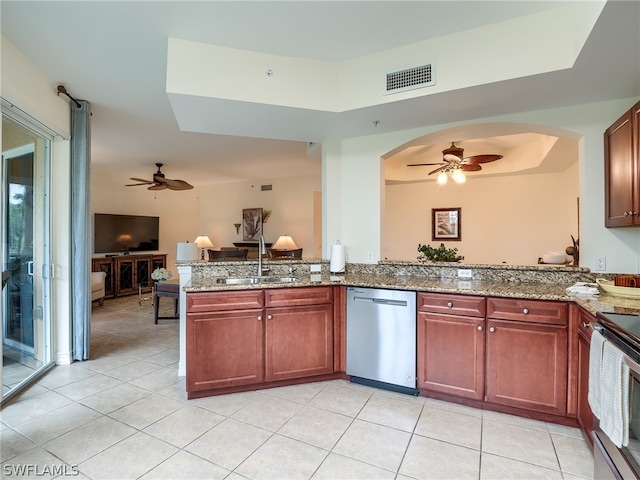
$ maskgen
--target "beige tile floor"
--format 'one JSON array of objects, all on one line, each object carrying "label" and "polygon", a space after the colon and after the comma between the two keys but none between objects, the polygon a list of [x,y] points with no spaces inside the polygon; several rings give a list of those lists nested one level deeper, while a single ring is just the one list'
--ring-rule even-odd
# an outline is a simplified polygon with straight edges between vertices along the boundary
[{"label": "beige tile floor", "polygon": [[[154,326],[149,304],[123,312],[115,300],[102,307],[94,307],[92,321],[92,360],[56,367],[0,413],[2,478],[183,479],[560,479],[593,478],[593,460],[589,448],[577,429],[422,398],[418,398],[340,381],[321,382],[186,401],[183,379],[177,376],[177,323],[168,319]],[[31,468],[26,476],[17,476],[17,468]]]}]

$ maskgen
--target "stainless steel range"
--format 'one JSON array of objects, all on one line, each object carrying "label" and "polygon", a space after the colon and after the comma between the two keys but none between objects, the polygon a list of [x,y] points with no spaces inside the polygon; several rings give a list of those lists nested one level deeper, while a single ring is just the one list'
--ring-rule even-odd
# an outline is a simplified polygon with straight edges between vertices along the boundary
[{"label": "stainless steel range", "polygon": [[628,403],[628,423],[626,427],[628,431],[629,443],[619,448],[600,429],[596,429],[592,434],[594,441],[594,479],[640,479],[640,315],[609,313],[600,313],[596,315],[598,321],[594,328],[607,340],[617,347],[624,354],[623,361],[629,368]]}]

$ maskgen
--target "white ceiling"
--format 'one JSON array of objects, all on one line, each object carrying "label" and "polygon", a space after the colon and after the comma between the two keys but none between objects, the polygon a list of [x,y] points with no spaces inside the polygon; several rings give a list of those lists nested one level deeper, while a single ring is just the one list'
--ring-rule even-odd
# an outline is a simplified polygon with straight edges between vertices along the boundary
[{"label": "white ceiling", "polygon": [[[232,134],[180,132],[166,89],[167,61],[167,41],[169,37],[275,55],[341,62],[410,44],[568,5],[572,1],[281,1],[201,1],[103,1],[1,1],[1,32],[49,77],[53,92],[58,84],[64,84],[71,95],[92,103],[92,162],[96,167],[124,177],[151,177],[156,162],[164,163],[166,177],[184,179],[195,185],[299,175],[320,171],[319,149],[307,156],[307,142],[287,139],[287,117],[281,117],[278,134],[260,134],[273,131],[273,125],[256,126],[250,113],[260,105],[226,102],[220,115],[233,115],[241,110],[247,119],[245,132],[240,125]],[[341,138],[475,119],[523,111],[640,96],[640,2],[614,0],[607,4],[573,67],[565,69],[373,106],[335,115]],[[312,112],[305,116],[306,130],[322,132],[325,120],[321,112]],[[540,25],[540,35],[545,35],[545,27]]]}]

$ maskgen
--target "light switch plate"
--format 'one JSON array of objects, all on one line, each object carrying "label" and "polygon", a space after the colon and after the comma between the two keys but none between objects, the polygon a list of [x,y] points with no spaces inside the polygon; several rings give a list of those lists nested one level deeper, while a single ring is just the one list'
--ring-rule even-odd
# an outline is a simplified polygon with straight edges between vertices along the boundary
[{"label": "light switch plate", "polygon": [[311,264],[310,267],[310,272],[314,273],[317,272],[321,272],[321,265],[319,264]]}]

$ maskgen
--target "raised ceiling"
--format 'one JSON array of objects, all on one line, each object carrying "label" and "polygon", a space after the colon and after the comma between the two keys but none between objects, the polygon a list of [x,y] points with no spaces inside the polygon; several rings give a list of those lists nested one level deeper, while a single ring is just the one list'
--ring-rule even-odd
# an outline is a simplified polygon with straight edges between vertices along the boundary
[{"label": "raised ceiling", "polygon": [[[156,162],[164,163],[171,176],[198,185],[320,172],[318,148],[308,155],[307,143],[455,122],[468,122],[487,117],[530,110],[640,96],[640,1],[587,2],[573,1],[389,1],[211,2],[1,1],[2,34],[39,67],[50,80],[52,91],[62,83],[73,96],[92,102],[92,162],[101,169],[126,177],[146,175]],[[411,66],[422,49],[419,60],[436,59],[436,86],[388,97],[372,91],[369,77],[359,91],[357,71],[370,71],[377,62],[383,71],[392,66]],[[167,57],[170,40],[193,42],[195,47],[219,53],[220,57],[198,56],[186,66],[196,71],[191,85],[175,77]],[[340,76],[332,88],[266,90],[281,78],[293,82],[309,74],[305,65],[324,76]],[[243,92],[237,76],[255,70],[255,78],[248,78]],[[505,59],[505,49],[515,45],[520,49]],[[482,50],[468,59],[464,54],[476,46]],[[228,67],[209,77],[218,64]],[[268,76],[267,58],[276,66]],[[356,94],[341,97],[341,88]]]}]

